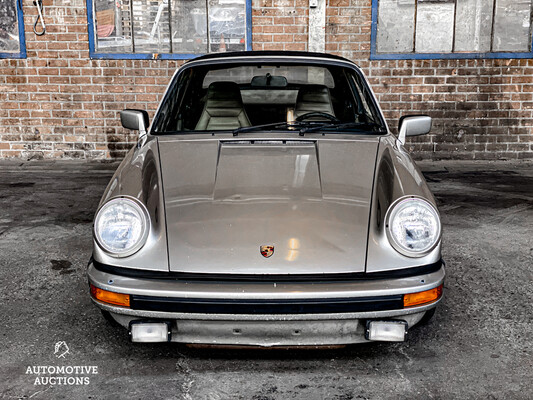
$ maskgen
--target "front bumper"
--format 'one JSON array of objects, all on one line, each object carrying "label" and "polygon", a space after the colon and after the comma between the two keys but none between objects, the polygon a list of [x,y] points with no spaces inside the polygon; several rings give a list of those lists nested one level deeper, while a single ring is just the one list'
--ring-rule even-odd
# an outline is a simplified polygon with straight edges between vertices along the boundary
[{"label": "front bumper", "polygon": [[89,283],[104,290],[131,295],[131,307],[119,307],[92,299],[98,307],[109,312],[117,322],[126,327],[134,320],[161,320],[171,322],[171,341],[201,344],[272,346],[300,346],[335,345],[365,342],[366,321],[396,319],[406,321],[409,328],[417,324],[427,311],[435,307],[441,299],[421,306],[405,308],[397,302],[404,294],[419,292],[436,288],[444,282],[444,266],[435,271],[420,275],[400,278],[361,280],[286,282],[240,282],[134,278],[98,270],[91,262],[88,269]]}]

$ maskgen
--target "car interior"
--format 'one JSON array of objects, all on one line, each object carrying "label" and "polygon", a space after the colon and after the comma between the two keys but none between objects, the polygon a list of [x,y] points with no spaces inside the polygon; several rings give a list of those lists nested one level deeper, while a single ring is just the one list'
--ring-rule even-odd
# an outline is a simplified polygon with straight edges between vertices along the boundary
[{"label": "car interior", "polygon": [[[302,87],[298,90],[271,91],[251,90],[241,90],[235,82],[214,82],[209,85],[203,110],[194,130],[215,130],[230,129],[274,122],[289,122],[293,119],[312,112],[320,112],[335,116],[335,112],[329,89],[323,85],[311,85]],[[325,117],[315,116],[313,120],[321,120]],[[246,101],[245,105],[243,96]]]}]

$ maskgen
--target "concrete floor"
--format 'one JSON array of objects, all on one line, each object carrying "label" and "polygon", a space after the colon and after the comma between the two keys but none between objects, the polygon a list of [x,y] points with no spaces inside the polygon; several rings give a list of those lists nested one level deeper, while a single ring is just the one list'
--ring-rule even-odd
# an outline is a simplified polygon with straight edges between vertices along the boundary
[{"label": "concrete floor", "polygon": [[[91,222],[95,208],[116,164],[67,162],[0,162],[0,314],[2,318],[0,358],[0,397],[5,398],[93,399],[110,398],[243,399],[529,399],[533,398],[533,238],[533,165],[529,163],[481,162],[426,163],[421,165],[438,200],[444,225],[444,257],[448,265],[444,300],[431,324],[411,331],[407,343],[357,345],[338,350],[253,350],[193,349],[179,345],[134,345],[128,342],[125,330],[108,325],[89,299],[85,270],[91,251]],[[27,368],[41,366],[97,366],[98,371],[86,385],[35,385],[36,378],[50,376],[33,374]],[[56,358],[54,344],[64,340],[70,349],[64,358]]]}]

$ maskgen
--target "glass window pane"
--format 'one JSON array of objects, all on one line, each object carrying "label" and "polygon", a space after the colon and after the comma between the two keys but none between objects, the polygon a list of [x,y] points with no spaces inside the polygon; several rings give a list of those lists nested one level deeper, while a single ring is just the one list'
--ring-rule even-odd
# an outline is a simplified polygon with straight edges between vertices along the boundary
[{"label": "glass window pane", "polygon": [[412,52],[414,44],[413,40],[414,36],[414,30],[415,0],[379,0],[378,17],[377,51],[390,53],[401,52]]},{"label": "glass window pane", "polygon": [[131,32],[131,8],[129,0],[94,0],[95,18],[96,48],[100,52],[108,52],[131,53],[133,50]]},{"label": "glass window pane", "polygon": [[[375,121],[380,125],[380,118],[374,106],[370,92],[363,79],[348,68],[330,66],[326,68],[313,65],[266,65],[259,62],[252,65],[233,67],[225,67],[221,65],[201,65],[193,66],[180,74],[170,85],[168,93],[162,103],[159,113],[154,120],[154,132],[184,130],[208,131],[233,129],[242,126],[286,121],[291,122],[299,105],[311,110],[318,104],[319,108],[337,116],[343,122],[368,122]],[[361,129],[372,130],[372,126],[357,126],[357,130]],[[268,74],[272,80],[260,80]],[[305,99],[299,98],[300,93],[306,95]],[[329,85],[327,90],[322,84]]]},{"label": "glass window pane", "polygon": [[102,53],[163,53],[198,54],[222,51],[241,51],[246,49],[246,0],[93,0],[94,28],[96,40],[96,51]]},{"label": "glass window pane", "polygon": [[494,0],[462,0],[457,2],[456,22],[455,33],[455,51],[460,52],[490,52],[491,42],[492,19]]},{"label": "glass window pane", "polygon": [[416,31],[415,49],[417,53],[448,53],[452,51],[453,33],[455,6],[455,0],[448,0],[436,2],[431,2],[418,0],[417,12]]},{"label": "glass window pane", "polygon": [[151,1],[141,0],[133,0],[133,7],[134,45],[134,51],[137,53],[170,53],[170,48],[169,1],[167,0],[155,0]]},{"label": "glass window pane", "polygon": [[494,19],[493,51],[530,51],[531,41],[530,27],[531,23],[531,0],[496,0],[496,7]]},{"label": "glass window pane", "polygon": [[195,54],[207,52],[207,4],[205,0],[173,0],[172,3],[171,21],[172,33],[172,49],[174,53],[191,53]]},{"label": "glass window pane", "polygon": [[16,0],[0,0],[0,52],[15,53],[20,53],[20,48],[17,13]]},{"label": "glass window pane", "polygon": [[290,66],[291,67],[262,65],[260,66],[242,66],[225,69],[214,69],[207,72],[202,84],[202,88],[208,88],[211,83],[219,81],[231,81],[241,85],[250,84],[254,77],[270,75],[275,77],[282,76],[287,79],[288,84],[303,85],[311,84],[316,85],[318,84],[333,88],[334,84],[333,76],[329,70],[319,67],[304,66],[300,67]]},{"label": "glass window pane", "polygon": [[210,52],[229,51],[242,51],[246,49],[246,34],[245,23],[246,19],[245,0],[208,0],[209,8],[209,32]]}]

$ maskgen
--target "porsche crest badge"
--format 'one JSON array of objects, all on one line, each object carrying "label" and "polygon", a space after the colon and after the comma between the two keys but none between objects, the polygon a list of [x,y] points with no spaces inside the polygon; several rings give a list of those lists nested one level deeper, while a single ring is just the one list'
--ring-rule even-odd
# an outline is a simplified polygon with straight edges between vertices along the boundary
[{"label": "porsche crest badge", "polygon": [[274,246],[272,245],[263,245],[261,246],[260,247],[260,252],[263,257],[268,258],[272,256],[274,252]]}]

